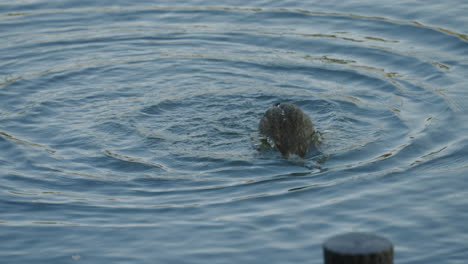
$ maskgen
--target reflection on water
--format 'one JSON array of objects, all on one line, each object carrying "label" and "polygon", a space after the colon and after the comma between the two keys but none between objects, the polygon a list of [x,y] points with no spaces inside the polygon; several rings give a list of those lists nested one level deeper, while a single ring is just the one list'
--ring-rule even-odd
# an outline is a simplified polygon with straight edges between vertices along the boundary
[{"label": "reflection on water", "polygon": [[[40,1],[3,4],[0,18],[0,119],[0,204],[3,213],[0,217],[1,238],[7,245],[0,250],[2,258],[11,263],[41,262],[54,263],[85,261],[95,263],[178,262],[203,263],[210,259],[217,263],[229,263],[233,260],[250,263],[321,262],[320,245],[326,237],[340,232],[365,231],[382,233],[395,243],[398,263],[437,263],[442,259],[459,264],[468,257],[462,241],[466,241],[466,159],[466,81],[468,37],[459,24],[466,18],[448,4],[446,17],[432,16],[439,13],[439,4],[427,4],[416,20],[407,11],[408,2],[388,9],[363,2],[364,9],[350,3],[331,7],[317,3],[312,8],[304,3],[272,3],[269,9],[253,2],[247,7],[224,6],[207,0],[183,5],[154,6],[140,1],[130,4],[100,2],[86,7],[76,2],[46,4]],[[272,149],[262,147],[257,129],[259,121],[267,107],[280,102],[295,103],[310,116],[321,137],[321,145],[304,158],[285,158]]]}]

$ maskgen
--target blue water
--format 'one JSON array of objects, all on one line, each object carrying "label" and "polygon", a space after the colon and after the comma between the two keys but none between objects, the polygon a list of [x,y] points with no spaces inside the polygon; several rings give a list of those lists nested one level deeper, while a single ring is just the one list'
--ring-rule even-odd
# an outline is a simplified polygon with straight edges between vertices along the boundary
[{"label": "blue water", "polygon": [[[211,1],[59,1],[31,0],[0,2],[0,241],[0,259],[4,263],[322,263],[321,243],[332,235],[353,231],[371,232],[383,235],[395,243],[396,263],[465,263],[468,258],[468,32],[468,3],[464,1],[297,1]],[[281,157],[277,152],[259,149],[258,122],[267,108],[278,101],[298,104],[311,118],[324,139],[320,147],[303,159]]]}]

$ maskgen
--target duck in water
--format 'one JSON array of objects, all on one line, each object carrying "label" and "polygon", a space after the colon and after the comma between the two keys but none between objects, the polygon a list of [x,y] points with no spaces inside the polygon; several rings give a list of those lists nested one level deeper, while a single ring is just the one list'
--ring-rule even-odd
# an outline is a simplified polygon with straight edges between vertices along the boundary
[{"label": "duck in water", "polygon": [[280,151],[282,155],[287,157],[292,154],[298,155],[303,158],[306,154],[309,147],[313,142],[315,135],[313,125],[309,117],[296,105],[287,103],[279,103],[268,109],[265,113],[259,124],[259,133],[272,141],[275,147]]}]

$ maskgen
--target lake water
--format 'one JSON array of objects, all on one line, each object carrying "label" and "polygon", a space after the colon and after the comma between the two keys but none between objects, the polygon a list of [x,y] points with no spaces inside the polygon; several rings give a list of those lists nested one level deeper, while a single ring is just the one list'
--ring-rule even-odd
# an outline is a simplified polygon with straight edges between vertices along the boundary
[{"label": "lake water", "polygon": [[[223,1],[203,0],[181,1],[61,1],[25,0],[0,2],[0,238],[1,263],[322,263],[321,243],[330,236],[351,231],[373,232],[389,238],[395,245],[397,263],[466,263],[468,256],[468,8],[467,1],[305,1],[291,0]],[[324,142],[304,159],[283,157],[273,150],[259,150],[258,122],[267,108],[278,102],[296,103],[311,117]]]}]

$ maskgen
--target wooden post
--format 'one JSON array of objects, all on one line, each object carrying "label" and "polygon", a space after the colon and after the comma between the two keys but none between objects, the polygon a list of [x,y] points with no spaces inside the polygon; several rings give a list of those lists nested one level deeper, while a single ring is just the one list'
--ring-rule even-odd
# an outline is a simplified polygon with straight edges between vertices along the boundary
[{"label": "wooden post", "polygon": [[393,246],[391,242],[385,238],[373,234],[367,233],[353,232],[332,237],[325,241],[323,245],[324,261],[325,264],[393,264]]}]

